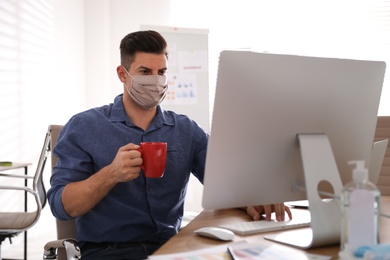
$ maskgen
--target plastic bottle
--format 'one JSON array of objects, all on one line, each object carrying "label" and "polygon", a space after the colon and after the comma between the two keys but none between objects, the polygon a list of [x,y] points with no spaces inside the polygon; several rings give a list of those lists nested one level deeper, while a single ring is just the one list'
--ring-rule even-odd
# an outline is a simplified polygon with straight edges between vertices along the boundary
[{"label": "plastic bottle", "polygon": [[379,243],[379,226],[380,204],[380,192],[375,185],[368,180],[368,171],[364,165],[364,161],[350,161],[349,164],[356,164],[356,168],[353,171],[353,180],[344,187],[341,194],[342,198],[342,219],[341,242],[341,253],[352,257],[347,259],[353,259],[353,253],[358,247],[374,245]]}]

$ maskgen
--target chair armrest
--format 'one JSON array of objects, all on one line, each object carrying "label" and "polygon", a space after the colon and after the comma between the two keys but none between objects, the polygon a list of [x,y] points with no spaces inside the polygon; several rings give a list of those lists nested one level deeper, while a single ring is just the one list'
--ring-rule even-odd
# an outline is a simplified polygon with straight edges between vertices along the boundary
[{"label": "chair armrest", "polygon": [[4,186],[0,185],[0,190],[9,190],[22,191],[27,192],[33,195],[37,206],[37,209],[36,209],[39,213],[40,214],[41,209],[42,211],[42,206],[40,200],[38,192],[35,191],[30,188],[22,186]]},{"label": "chair armrest", "polygon": [[33,190],[33,189],[23,186],[6,186],[0,185],[0,190],[10,190],[23,191],[27,192],[31,194],[35,197],[37,203],[41,208],[41,204],[39,200],[39,196],[38,192]]},{"label": "chair armrest", "polygon": [[72,238],[66,238],[68,239],[64,239],[51,241],[45,244],[44,248],[44,252],[43,259],[57,259],[57,249],[60,248],[65,248],[66,253],[67,257],[67,260],[74,260],[81,259],[81,255],[80,250],[77,244],[77,240],[76,240]]},{"label": "chair armrest", "polygon": [[36,191],[33,190],[27,187],[21,186],[6,186],[0,185],[0,191],[1,189],[6,190],[16,190],[25,191],[30,193],[34,195],[36,194]]},{"label": "chair armrest", "polygon": [[33,176],[28,175],[14,174],[10,174],[0,173],[0,176],[3,177],[8,177],[19,178],[28,179],[32,179],[35,177]]}]

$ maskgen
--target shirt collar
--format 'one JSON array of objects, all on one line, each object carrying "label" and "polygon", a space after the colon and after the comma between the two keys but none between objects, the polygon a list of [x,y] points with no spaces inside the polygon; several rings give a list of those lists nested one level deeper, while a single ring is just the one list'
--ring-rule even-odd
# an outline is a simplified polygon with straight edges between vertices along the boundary
[{"label": "shirt collar", "polygon": [[[128,125],[131,126],[135,126],[130,120],[127,116],[127,115],[124,108],[123,101],[123,94],[121,94],[116,97],[115,96],[114,102],[112,105],[111,113],[109,117],[111,122],[124,122]],[[158,127],[164,125],[168,125],[173,126],[174,124],[174,120],[166,111],[162,109],[160,105],[158,106],[157,107],[157,111],[156,115],[151,124],[151,126]]]}]

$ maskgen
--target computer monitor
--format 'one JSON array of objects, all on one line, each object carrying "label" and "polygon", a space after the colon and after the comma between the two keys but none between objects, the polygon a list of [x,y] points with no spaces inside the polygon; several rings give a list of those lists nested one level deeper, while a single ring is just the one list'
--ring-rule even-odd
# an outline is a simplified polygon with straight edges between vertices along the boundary
[{"label": "computer monitor", "polygon": [[[385,63],[380,61],[370,61],[263,53],[248,51],[222,51],[220,56],[212,123],[207,155],[202,205],[206,209],[230,208],[252,205],[261,205],[305,199],[309,199],[311,216],[311,229],[305,242],[296,246],[306,248],[329,244],[338,243],[340,238],[340,206],[337,201],[326,203],[322,201],[317,188],[331,186],[335,196],[339,196],[343,185],[352,178],[352,166],[347,163],[352,160],[365,160],[368,168],[376,125],[378,110],[385,70]],[[305,185],[307,191],[299,189]]]}]

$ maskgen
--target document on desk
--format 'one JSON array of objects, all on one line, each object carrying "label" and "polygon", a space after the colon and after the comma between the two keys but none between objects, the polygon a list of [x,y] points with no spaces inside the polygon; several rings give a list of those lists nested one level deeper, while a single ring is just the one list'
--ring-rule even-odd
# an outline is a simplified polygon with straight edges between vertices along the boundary
[{"label": "document on desk", "polygon": [[179,253],[150,256],[149,260],[207,260],[211,259],[216,260],[232,260],[231,256],[226,249],[229,247],[233,250],[235,255],[241,260],[254,260],[258,259],[273,260],[288,260],[292,259],[297,260],[331,260],[330,256],[314,254],[309,254],[303,251],[276,244],[269,246],[253,243],[248,243],[244,240],[239,242],[227,243],[223,245],[215,246],[207,248]]}]

